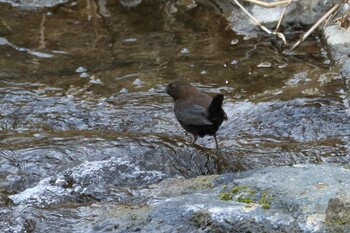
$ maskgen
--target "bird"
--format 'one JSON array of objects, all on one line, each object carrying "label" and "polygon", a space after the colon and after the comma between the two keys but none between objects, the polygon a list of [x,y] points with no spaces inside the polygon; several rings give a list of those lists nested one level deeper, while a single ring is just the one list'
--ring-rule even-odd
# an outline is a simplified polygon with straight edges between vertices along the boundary
[{"label": "bird", "polygon": [[224,97],[222,94],[218,94],[213,97],[199,90],[186,81],[179,80],[171,82],[167,85],[166,90],[167,94],[173,98],[174,102],[174,111],[176,118],[182,127],[193,136],[192,146],[199,137],[203,137],[207,135],[210,135],[214,137],[216,145],[216,149],[219,149],[216,134],[223,121],[227,120],[227,116],[222,107]]}]

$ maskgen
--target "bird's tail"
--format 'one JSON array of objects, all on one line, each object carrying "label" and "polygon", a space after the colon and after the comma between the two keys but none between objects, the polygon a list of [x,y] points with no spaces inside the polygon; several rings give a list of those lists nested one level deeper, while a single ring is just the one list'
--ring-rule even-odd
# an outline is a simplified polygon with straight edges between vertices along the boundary
[{"label": "bird's tail", "polygon": [[227,116],[225,112],[223,111],[222,106],[223,101],[224,97],[222,94],[217,94],[219,95],[214,96],[212,101],[210,105],[209,106],[208,111],[209,115],[209,119],[216,116],[221,115],[225,121],[226,119],[227,121]]}]

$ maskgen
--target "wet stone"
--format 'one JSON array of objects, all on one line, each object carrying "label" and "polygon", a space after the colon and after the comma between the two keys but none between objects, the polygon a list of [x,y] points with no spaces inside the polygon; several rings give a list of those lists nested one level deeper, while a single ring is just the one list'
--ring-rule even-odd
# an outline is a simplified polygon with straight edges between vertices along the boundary
[{"label": "wet stone", "polygon": [[13,202],[8,196],[8,195],[1,193],[0,194],[0,206],[3,207],[8,207],[8,206],[13,204]]},{"label": "wet stone", "polygon": [[14,6],[27,7],[46,7],[50,7],[67,2],[68,1],[62,0],[24,0],[14,0],[16,1],[10,0],[5,0],[1,2],[6,2],[10,3]]}]

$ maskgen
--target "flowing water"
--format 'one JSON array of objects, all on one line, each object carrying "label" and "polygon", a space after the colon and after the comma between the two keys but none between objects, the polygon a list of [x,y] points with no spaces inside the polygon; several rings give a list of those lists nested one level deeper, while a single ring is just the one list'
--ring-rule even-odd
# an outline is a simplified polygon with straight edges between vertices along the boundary
[{"label": "flowing water", "polygon": [[[202,6],[181,6],[169,1],[145,1],[133,8],[125,7],[117,1],[86,1],[80,0],[50,8],[33,9],[15,7],[0,2],[0,201],[2,208],[0,212],[1,232],[45,232],[49,229],[59,232],[87,231],[89,219],[98,219],[102,215],[108,219],[108,203],[140,205],[147,201],[140,190],[167,178],[184,177],[240,171],[260,167],[289,165],[303,163],[349,163],[350,126],[346,84],[334,66],[327,49],[316,35],[301,45],[293,56],[284,56],[273,46],[268,37],[248,39],[232,32],[223,17],[212,9]],[[229,118],[218,131],[220,151],[215,149],[215,143],[212,137],[201,138],[192,146],[189,138],[175,119],[172,99],[164,93],[165,85],[176,79],[187,80],[209,94],[221,93],[225,95],[224,108]],[[93,226],[94,232],[103,229],[103,222]]]}]

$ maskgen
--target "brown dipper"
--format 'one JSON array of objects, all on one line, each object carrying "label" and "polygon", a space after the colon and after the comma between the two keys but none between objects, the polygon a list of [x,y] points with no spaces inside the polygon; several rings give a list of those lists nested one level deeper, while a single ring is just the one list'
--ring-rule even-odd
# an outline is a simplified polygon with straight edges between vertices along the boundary
[{"label": "brown dipper", "polygon": [[227,116],[222,108],[222,104],[224,96],[220,94],[212,97],[205,93],[200,91],[189,83],[184,81],[174,81],[166,86],[166,91],[174,100],[174,111],[177,119],[183,128],[194,136],[192,144],[197,140],[198,136],[203,137],[206,135],[210,135],[214,136],[217,150],[218,148],[218,144],[217,142],[216,133],[224,120],[227,120]]}]

